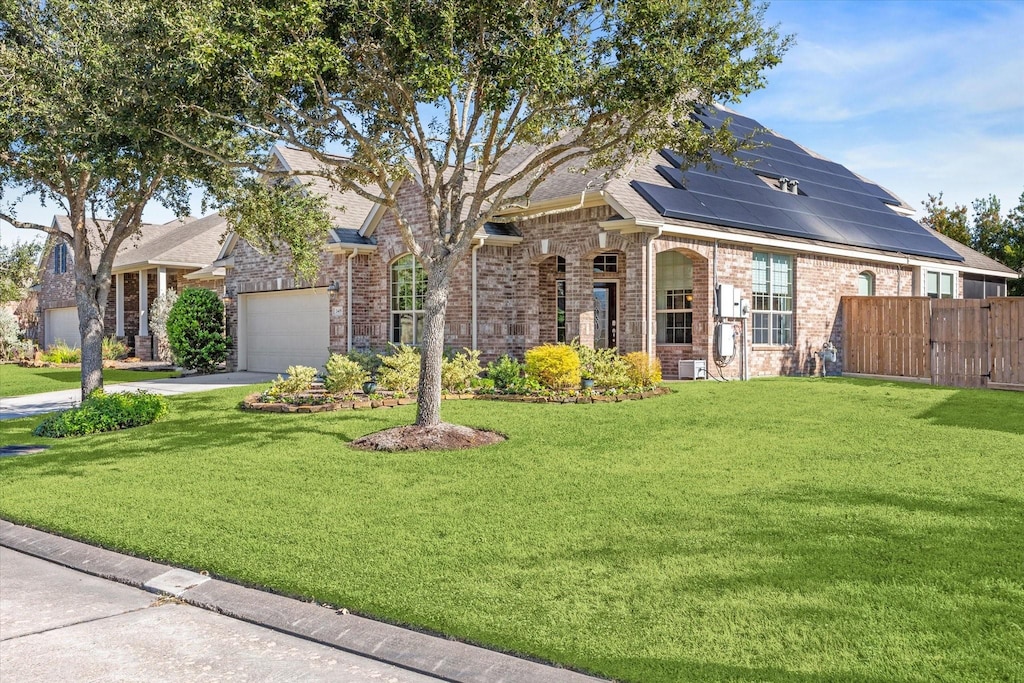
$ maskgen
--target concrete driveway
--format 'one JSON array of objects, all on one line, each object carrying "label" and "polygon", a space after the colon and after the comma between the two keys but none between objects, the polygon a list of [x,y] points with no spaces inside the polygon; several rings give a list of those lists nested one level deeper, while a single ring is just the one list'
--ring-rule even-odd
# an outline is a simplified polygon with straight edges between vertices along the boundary
[{"label": "concrete driveway", "polygon": [[[106,385],[105,389],[109,392],[121,392],[141,390],[162,395],[174,395],[207,391],[218,389],[270,382],[278,376],[274,373],[248,372],[230,372],[210,375],[194,375],[177,378],[158,379]],[[80,402],[81,392],[79,388],[57,391],[18,397],[0,398],[0,420],[36,416],[69,408]]]}]

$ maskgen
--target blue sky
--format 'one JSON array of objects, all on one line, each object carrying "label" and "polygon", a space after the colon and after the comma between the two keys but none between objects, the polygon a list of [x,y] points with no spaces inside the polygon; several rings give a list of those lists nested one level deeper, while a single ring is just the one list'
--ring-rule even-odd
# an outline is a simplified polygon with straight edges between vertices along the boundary
[{"label": "blue sky", "polygon": [[784,33],[796,33],[796,42],[779,67],[769,72],[767,87],[734,106],[737,110],[781,134],[889,188],[917,210],[928,193],[944,192],[945,200],[969,206],[974,199],[994,193],[1002,202],[1004,212],[1017,205],[1024,188],[1024,2],[1012,0],[996,2],[850,0],[775,0],[767,12],[768,23],[779,23]]},{"label": "blue sky", "polygon": [[[989,2],[946,0],[774,0],[767,13],[768,23],[779,23],[783,32],[796,34],[796,42],[779,66],[768,74],[768,86],[733,107],[779,133],[887,187],[917,209],[929,193],[944,192],[946,201],[969,205],[972,200],[993,193],[1002,201],[1004,212],[1017,204],[1024,187],[1024,1],[1010,0]],[[19,208],[19,218],[48,223],[55,211],[29,198]],[[1,225],[0,236],[4,243],[38,234]],[[172,218],[168,211],[155,205],[144,214],[147,221],[161,222]]]}]

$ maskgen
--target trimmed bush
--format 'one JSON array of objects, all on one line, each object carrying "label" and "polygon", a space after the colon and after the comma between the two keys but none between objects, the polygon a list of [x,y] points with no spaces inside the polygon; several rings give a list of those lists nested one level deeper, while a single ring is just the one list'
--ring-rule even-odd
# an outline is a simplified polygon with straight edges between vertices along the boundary
[{"label": "trimmed bush", "polygon": [[525,355],[527,377],[534,379],[545,387],[557,391],[578,387],[581,381],[580,370],[580,361],[576,352],[572,347],[562,344],[555,345],[547,344],[528,350]]},{"label": "trimmed bush", "polygon": [[276,396],[301,393],[309,390],[317,374],[317,369],[306,366],[289,366],[287,369],[288,378],[284,379],[279,375],[267,392]]},{"label": "trimmed bush", "polygon": [[81,350],[77,348],[73,348],[69,346],[62,340],[58,340],[44,353],[43,360],[47,362],[61,364],[69,364],[80,363],[81,359]]},{"label": "trimmed bush", "polygon": [[524,366],[513,358],[508,355],[503,355],[499,359],[488,364],[487,373],[487,378],[492,380],[496,388],[500,390],[508,389],[519,384],[524,374]]},{"label": "trimmed bush", "polygon": [[662,377],[660,361],[656,358],[650,359],[645,352],[632,352],[622,357],[628,367],[628,375],[631,384],[642,388],[650,388],[656,386],[662,381]]},{"label": "trimmed bush", "polygon": [[417,348],[401,344],[397,345],[392,344],[390,354],[381,357],[381,365],[377,374],[377,381],[381,388],[408,393],[414,392],[418,384],[420,369],[420,354]]},{"label": "trimmed bush", "polygon": [[102,358],[105,360],[119,360],[127,356],[129,352],[128,346],[113,336],[102,339]]},{"label": "trimmed bush", "polygon": [[345,355],[337,354],[332,354],[326,364],[325,389],[332,393],[343,393],[350,394],[361,388],[362,384],[368,379],[369,374],[360,363]]},{"label": "trimmed bush", "polygon": [[480,351],[467,349],[448,358],[442,360],[441,381],[443,390],[450,393],[460,393],[469,389],[472,381],[481,373],[482,367],[479,361]]},{"label": "trimmed bush", "polygon": [[571,346],[579,357],[582,377],[593,379],[596,387],[620,389],[630,385],[630,381],[627,364],[614,348],[606,349],[595,349],[580,345],[577,341]]},{"label": "trimmed bush", "polygon": [[201,372],[212,372],[226,359],[230,339],[224,335],[224,305],[214,291],[197,288],[188,288],[181,293],[171,309],[166,324],[168,341],[174,357],[181,366]]},{"label": "trimmed bush", "polygon": [[60,438],[112,431],[149,424],[166,414],[169,408],[167,400],[162,396],[141,391],[134,393],[105,393],[101,388],[93,392],[77,407],[48,416],[34,430],[34,435],[53,438]]}]

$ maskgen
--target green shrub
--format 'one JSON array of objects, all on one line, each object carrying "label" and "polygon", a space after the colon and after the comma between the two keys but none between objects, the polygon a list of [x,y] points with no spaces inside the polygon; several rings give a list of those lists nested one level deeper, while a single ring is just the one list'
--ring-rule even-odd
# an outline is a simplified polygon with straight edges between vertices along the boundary
[{"label": "green shrub", "polygon": [[270,388],[269,393],[276,396],[301,393],[309,390],[317,374],[317,369],[306,366],[289,366],[287,369],[288,378],[284,379],[279,375]]},{"label": "green shrub", "polygon": [[129,352],[128,346],[113,336],[102,339],[102,358],[105,360],[119,360],[126,357]]},{"label": "green shrub", "polygon": [[631,352],[622,357],[628,368],[628,376],[631,385],[643,388],[650,388],[656,386],[662,381],[662,377],[660,361],[656,358],[652,359],[644,352]]},{"label": "green shrub", "polygon": [[391,344],[390,348],[391,352],[387,355],[381,357],[381,365],[377,374],[377,381],[381,388],[408,393],[414,392],[419,382],[420,364],[420,354],[417,348],[402,344],[396,345]]},{"label": "green shrub", "polygon": [[43,360],[50,363],[69,364],[80,363],[81,359],[81,350],[77,348],[73,348],[69,346],[62,340],[57,340],[46,352],[43,356]]},{"label": "green shrub", "polygon": [[381,355],[371,349],[364,351],[353,349],[347,353],[347,358],[359,364],[365,373],[371,377],[375,376],[381,365]]},{"label": "green shrub", "polygon": [[547,388],[558,391],[578,387],[581,379],[580,372],[580,360],[576,352],[572,347],[562,344],[553,345],[547,344],[528,350],[525,355],[525,361],[527,377],[534,379]]},{"label": "green shrub", "polygon": [[482,367],[479,361],[480,351],[476,350],[464,349],[462,353],[457,353],[442,360],[441,381],[443,390],[450,393],[461,393],[469,388],[472,380],[476,378],[482,371]]},{"label": "green shrub", "polygon": [[169,408],[167,400],[162,396],[141,391],[134,393],[105,393],[101,388],[93,392],[77,407],[50,415],[39,424],[34,431],[34,435],[53,438],[62,438],[116,430],[150,424],[167,413]]},{"label": "green shrub", "polygon": [[337,354],[332,354],[326,364],[325,388],[332,393],[352,393],[359,389],[370,376],[360,363],[345,355]]},{"label": "green shrub", "polygon": [[230,339],[224,335],[224,305],[215,292],[206,289],[188,288],[181,293],[171,309],[166,322],[168,342],[175,358],[183,367],[204,372],[212,372],[226,359]]},{"label": "green shrub", "polygon": [[595,349],[580,345],[578,341],[574,341],[572,347],[579,358],[581,369],[581,378],[593,379],[596,387],[620,389],[630,385],[629,366],[614,348],[606,349]]},{"label": "green shrub", "polygon": [[493,380],[495,388],[503,390],[516,385],[523,378],[524,370],[523,365],[508,355],[503,355],[499,359],[488,364],[487,373],[487,378]]}]

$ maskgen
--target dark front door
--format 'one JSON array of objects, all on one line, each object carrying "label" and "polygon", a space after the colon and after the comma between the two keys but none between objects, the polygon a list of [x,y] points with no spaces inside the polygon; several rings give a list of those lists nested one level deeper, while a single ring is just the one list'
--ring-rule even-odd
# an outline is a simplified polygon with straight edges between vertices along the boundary
[{"label": "dark front door", "polygon": [[617,304],[616,290],[617,284],[613,282],[596,282],[593,287],[594,309],[594,348],[611,348],[616,346]]}]

